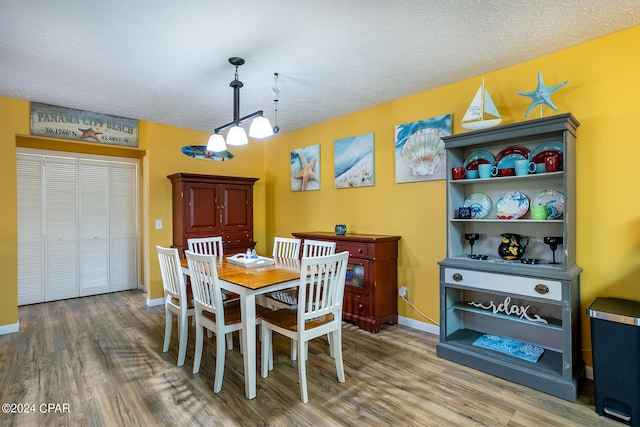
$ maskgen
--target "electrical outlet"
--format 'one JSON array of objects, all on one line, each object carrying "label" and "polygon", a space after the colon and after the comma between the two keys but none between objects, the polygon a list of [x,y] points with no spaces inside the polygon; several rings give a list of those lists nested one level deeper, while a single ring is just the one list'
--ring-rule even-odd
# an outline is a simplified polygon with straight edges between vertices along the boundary
[{"label": "electrical outlet", "polygon": [[407,296],[407,288],[405,286],[401,286],[399,289],[398,295],[403,298],[406,298]]}]

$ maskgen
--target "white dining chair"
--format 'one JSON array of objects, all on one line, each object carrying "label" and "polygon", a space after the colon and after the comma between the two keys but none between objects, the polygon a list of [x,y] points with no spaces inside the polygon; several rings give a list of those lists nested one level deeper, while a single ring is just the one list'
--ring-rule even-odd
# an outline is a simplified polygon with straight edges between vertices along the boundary
[{"label": "white dining chair", "polygon": [[274,237],[274,242],[272,254],[273,258],[288,259],[298,259],[300,254],[301,240],[296,238]]},{"label": "white dining chair", "polygon": [[272,331],[295,340],[299,356],[297,360],[301,399],[304,403],[308,402],[306,370],[306,361],[308,354],[307,346],[309,341],[326,334],[330,342],[329,350],[331,356],[335,359],[338,382],[345,382],[342,352],[342,311],[344,290],[349,251],[337,254],[318,257],[303,257],[298,288],[298,297],[299,303],[297,309],[280,309],[265,313],[261,316],[262,360],[261,373],[263,378],[268,377],[268,371],[273,369]]},{"label": "white dining chair", "polygon": [[313,257],[330,255],[335,253],[336,246],[336,242],[330,241],[323,241],[317,240],[305,239],[303,247],[303,257]]},{"label": "white dining chair", "polygon": [[[241,307],[238,300],[231,301],[224,303],[216,266],[216,261],[214,255],[206,255],[185,251],[193,290],[196,326],[196,346],[194,359],[193,374],[199,373],[203,347],[203,328],[214,333],[216,337],[216,365],[215,369],[213,390],[216,394],[221,390],[223,379],[226,348],[225,343],[225,337],[229,337],[232,332],[237,331],[242,335]],[[259,324],[260,316],[271,310],[256,305],[256,325]],[[240,352],[244,351],[241,344]]]},{"label": "white dining chair", "polygon": [[187,291],[179,256],[178,250],[174,248],[165,248],[160,246],[156,246],[160,266],[165,298],[165,312],[166,320],[163,352],[167,352],[169,348],[173,321],[173,314],[177,316],[179,348],[177,365],[182,366],[185,360],[188,335],[188,317],[194,315],[194,306],[192,293]]},{"label": "white dining chair", "polygon": [[[289,308],[293,309],[297,308],[298,301],[297,288],[292,288],[272,293],[267,298],[267,306],[273,309],[276,308]],[[305,239],[303,247],[303,257],[313,257],[330,255],[335,254],[336,242]],[[291,360],[295,361],[297,357],[297,349],[294,341],[291,342]]]},{"label": "white dining chair", "polygon": [[223,242],[221,236],[212,236],[214,237],[198,238],[191,238],[187,240],[188,250],[195,253],[201,254],[205,254],[217,256],[222,256],[224,252],[223,251]]},{"label": "white dining chair", "polygon": [[[211,236],[213,237],[197,238],[192,238],[187,240],[188,250],[194,253],[217,256],[222,256],[224,255],[222,236]],[[238,295],[223,290],[223,300],[226,301],[238,299]],[[229,349],[232,349],[232,340],[229,338]]]}]

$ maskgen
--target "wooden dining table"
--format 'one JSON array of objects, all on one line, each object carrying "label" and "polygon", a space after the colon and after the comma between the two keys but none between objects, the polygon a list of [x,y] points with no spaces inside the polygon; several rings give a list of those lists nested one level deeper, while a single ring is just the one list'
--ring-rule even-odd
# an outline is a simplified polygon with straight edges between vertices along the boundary
[{"label": "wooden dining table", "polygon": [[[253,399],[256,395],[256,376],[257,368],[256,355],[257,351],[256,344],[256,329],[255,325],[256,311],[256,296],[297,286],[300,276],[300,264],[299,260],[282,259],[274,258],[275,263],[267,266],[249,267],[236,265],[227,261],[225,257],[216,257],[216,266],[221,288],[239,295],[241,307],[241,318],[243,329],[241,336],[244,351],[243,355],[245,383],[245,394],[248,399]],[[186,258],[180,260],[185,275],[189,276],[189,270]]]}]

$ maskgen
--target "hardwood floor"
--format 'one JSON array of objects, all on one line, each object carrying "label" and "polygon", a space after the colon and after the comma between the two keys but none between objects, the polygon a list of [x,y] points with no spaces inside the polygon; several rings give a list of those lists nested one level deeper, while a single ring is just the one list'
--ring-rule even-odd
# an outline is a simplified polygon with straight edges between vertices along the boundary
[{"label": "hardwood floor", "polygon": [[164,307],[145,307],[145,294],[139,291],[126,291],[117,293],[19,307],[20,332],[0,337],[0,403],[18,404],[13,407],[30,413],[0,414],[0,426],[164,426],[187,425],[228,426],[453,426],[619,426],[617,422],[599,418],[594,409],[592,387],[588,382],[576,404],[435,357],[436,336],[398,325],[386,326],[377,335],[365,332],[350,324],[344,324],[343,345],[346,383],[337,383],[334,360],[329,357],[326,338],[315,340],[309,347],[308,372],[309,404],[300,402],[296,364],[289,359],[289,341],[274,334],[274,369],[267,379],[257,378],[257,398],[250,400],[245,399],[242,360],[236,334],[234,351],[227,351],[224,381],[219,395],[212,393],[215,341],[206,337],[200,374],[192,375],[195,332],[191,325],[185,365],[177,368],[177,329],[175,324],[170,351],[162,354],[164,326]]}]

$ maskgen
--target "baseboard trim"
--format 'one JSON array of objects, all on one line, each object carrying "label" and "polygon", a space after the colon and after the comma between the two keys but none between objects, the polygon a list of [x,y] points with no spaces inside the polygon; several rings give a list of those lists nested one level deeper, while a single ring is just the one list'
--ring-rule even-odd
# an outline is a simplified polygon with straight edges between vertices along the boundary
[{"label": "baseboard trim", "polygon": [[19,332],[19,321],[13,324],[9,324],[0,326],[0,335],[2,335]]},{"label": "baseboard trim", "polygon": [[[429,333],[439,336],[440,330],[439,326],[405,317],[399,315],[398,320],[398,324]],[[585,378],[592,380],[594,379],[593,372],[593,367],[589,366],[585,366]]]},{"label": "baseboard trim", "polygon": [[164,305],[165,301],[165,299],[164,298],[152,299],[147,298],[146,301],[146,305],[149,307],[159,306]]},{"label": "baseboard trim", "polygon": [[398,324],[429,333],[439,336],[439,326],[405,317],[399,315],[398,320]]}]

